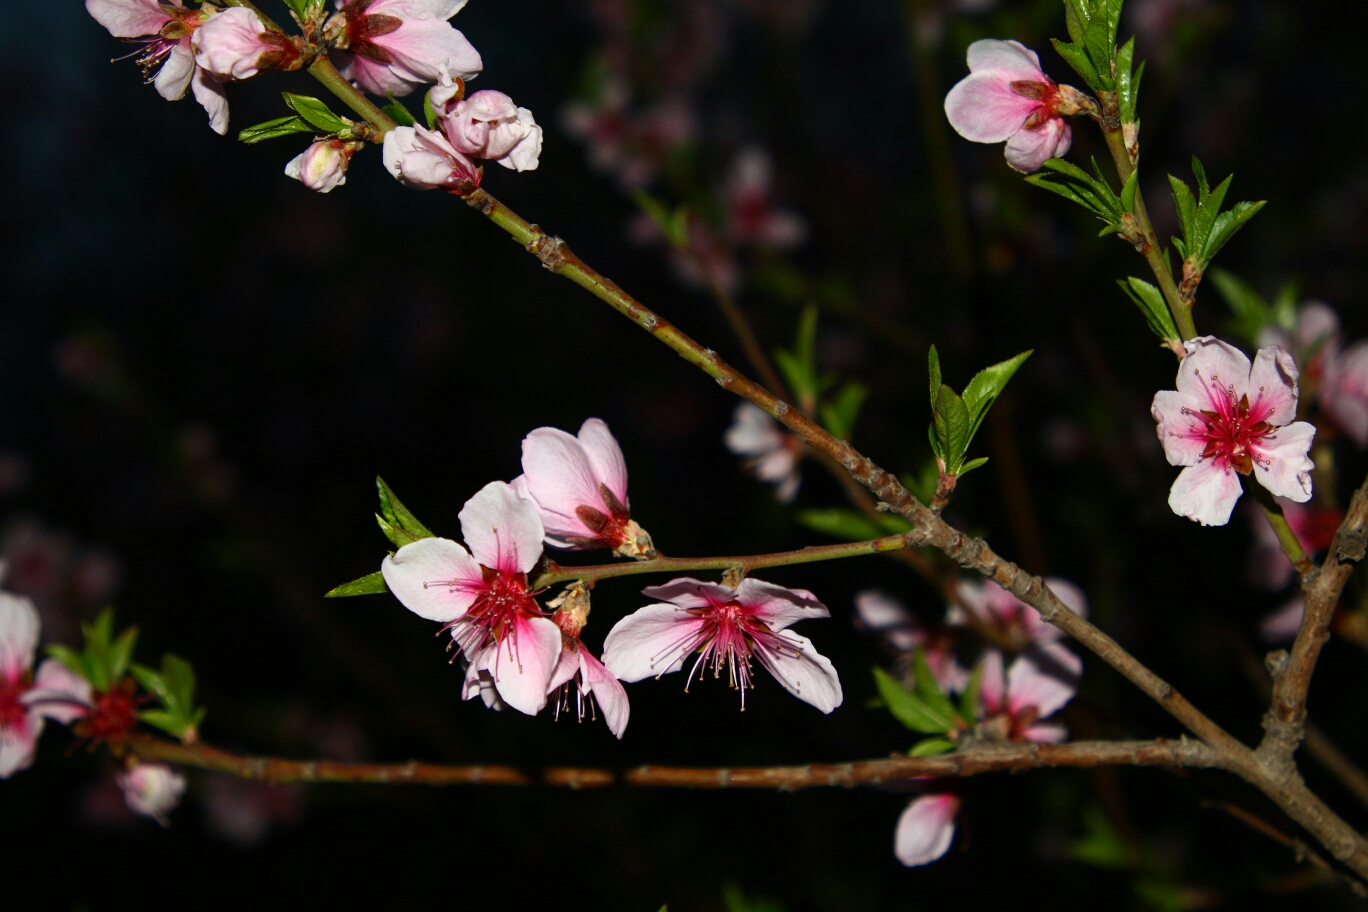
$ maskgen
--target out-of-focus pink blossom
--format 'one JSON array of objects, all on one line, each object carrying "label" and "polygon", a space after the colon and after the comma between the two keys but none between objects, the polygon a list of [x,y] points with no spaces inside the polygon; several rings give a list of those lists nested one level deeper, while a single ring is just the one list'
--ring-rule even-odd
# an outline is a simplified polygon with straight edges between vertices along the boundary
[{"label": "out-of-focus pink blossom", "polygon": [[481,173],[472,160],[452,147],[444,134],[417,127],[399,127],[386,133],[383,142],[383,161],[386,168],[394,177],[407,186],[419,190],[442,189],[455,192],[469,185],[479,186]]},{"label": "out-of-focus pink blossom", "polygon": [[746,690],[753,687],[752,659],[760,664],[790,693],[828,714],[842,703],[842,689],[834,667],[806,638],[785,629],[799,620],[829,617],[829,611],[810,591],[789,589],[747,577],[737,588],[682,577],[661,586],[645,588],[642,594],[664,601],[643,607],[617,623],[605,640],[604,664],[614,676],[629,683],[681,670],[688,655],[698,653],[690,669],[689,682],[711,669],[716,679],[726,667],[730,686],[740,690],[743,710]]},{"label": "out-of-focus pink blossom", "polygon": [[171,0],[166,5],[152,0],[86,0],[86,10],[114,36],[129,40],[140,39],[145,48],[136,58],[145,75],[157,74],[151,79],[159,94],[167,100],[180,100],[189,89],[209,115],[211,128],[220,134],[226,134],[228,122],[228,104],[221,83],[196,63],[192,41],[193,33],[215,14],[211,9],[185,9],[180,0]]},{"label": "out-of-focus pink blossom", "polygon": [[483,671],[503,702],[526,714],[536,714],[545,706],[550,681],[561,656],[562,640],[560,628],[539,608],[527,587],[527,574],[541,557],[544,530],[535,504],[504,482],[492,482],[470,499],[459,514],[463,536],[470,551],[446,538],[426,538],[406,545],[382,563],[382,572],[389,588],[405,607],[422,617],[443,623],[452,636],[452,647],[463,655],[476,678]]},{"label": "out-of-focus pink blossom", "polygon": [[1305,611],[1305,600],[1303,596],[1297,595],[1276,611],[1263,618],[1259,624],[1259,632],[1264,639],[1272,644],[1292,641],[1298,635]]},{"label": "out-of-focus pink blossom", "polygon": [[[1277,536],[1262,509],[1255,506],[1248,511],[1254,534],[1254,545],[1251,550],[1248,567],[1249,580],[1256,586],[1275,591],[1284,588],[1295,576],[1295,569],[1283,551]],[[1343,518],[1342,512],[1310,503],[1304,506],[1284,498],[1275,498],[1283,510],[1283,514],[1297,539],[1307,554],[1312,555],[1328,547]]]},{"label": "out-of-focus pink blossom", "polygon": [[536,170],[542,145],[543,131],[535,122],[531,110],[517,106],[505,93],[485,89],[451,105],[450,113],[442,118],[444,130],[453,147],[468,156],[495,161],[503,167],[519,171]]},{"label": "out-of-focus pink blossom", "polygon": [[773,171],[769,156],[760,148],[748,148],[738,153],[726,186],[725,198],[728,210],[728,234],[736,243],[756,243],[782,250],[798,247],[806,239],[807,227],[803,219],[794,213],[772,207],[770,199]]},{"label": "out-of-focus pink blossom", "polygon": [[[1037,610],[991,580],[978,581],[962,580],[955,587],[960,602],[951,604],[947,609],[946,622],[947,626],[970,626],[969,614],[980,623],[1021,644],[1046,644],[1058,642],[1064,636],[1057,628],[1045,621]],[[1083,618],[1088,616],[1087,598],[1078,586],[1054,576],[1044,580],[1053,593],[1068,607]]]},{"label": "out-of-focus pink blossom", "polygon": [[164,827],[169,826],[168,814],[178,806],[186,788],[186,780],[182,774],[161,763],[138,763],[130,769],[118,775],[117,782],[124,795],[128,808],[139,815],[150,817]]},{"label": "out-of-focus pink blossom", "polygon": [[1291,353],[1299,368],[1302,382],[1307,384],[1321,376],[1326,355],[1338,349],[1340,322],[1336,313],[1328,304],[1314,300],[1301,303],[1297,308],[1295,324],[1290,332],[1281,326],[1270,324],[1260,331],[1257,340],[1258,347],[1278,346]]},{"label": "out-of-focus pink blossom", "polygon": [[1351,345],[1341,353],[1334,353],[1327,359],[1320,388],[1320,404],[1327,415],[1361,448],[1368,447],[1368,339]]},{"label": "out-of-focus pink blossom", "polygon": [[302,818],[304,810],[303,789],[290,785],[277,786],[247,781],[226,774],[209,777],[203,795],[206,827],[211,834],[241,848],[251,848],[262,843],[277,824],[295,824]]},{"label": "out-of-focus pink blossom", "polygon": [[995,649],[988,650],[982,660],[981,699],[983,727],[1006,740],[1040,743],[1058,743],[1067,739],[1067,731],[1063,725],[1038,721],[1051,716],[1069,702],[1075,694],[1082,669],[1082,660],[1062,645],[1056,643],[1031,648],[1020,654],[1004,672],[1003,654]]},{"label": "out-of-focus pink blossom", "polygon": [[546,542],[554,547],[578,549],[606,547],[625,557],[645,557],[655,554],[650,535],[630,518],[625,461],[615,438],[601,419],[589,418],[582,425],[576,438],[556,428],[544,427],[530,432],[522,442],[522,466],[525,473],[512,483],[524,489],[538,509],[545,530]]},{"label": "out-of-focus pink blossom", "polygon": [[894,854],[903,865],[910,867],[928,864],[941,858],[950,847],[955,831],[955,823],[961,804],[959,797],[951,793],[932,792],[919,797],[906,808],[900,817],[895,832]]},{"label": "out-of-focus pink blossom", "polygon": [[462,34],[447,21],[464,7],[466,0],[339,0],[340,14],[345,20],[343,51],[334,52],[340,63],[343,75],[371,94],[403,96],[424,85],[436,83],[443,72],[467,82],[483,70],[480,55]]},{"label": "out-of-focus pink blossom", "polygon": [[79,617],[84,609],[107,604],[118,581],[119,569],[117,561],[102,549],[80,547],[68,536],[53,531],[35,519],[21,517],[12,522],[0,536],[0,554],[7,568],[6,585],[14,592],[32,598],[50,639],[63,642],[80,636]]},{"label": "out-of-focus pink blossom", "polygon": [[962,690],[968,679],[968,673],[957,661],[954,649],[954,631],[932,629],[925,626],[899,601],[878,590],[865,590],[855,595],[858,627],[880,635],[896,650],[907,654],[920,647],[933,676],[943,689],[949,691]]},{"label": "out-of-focus pink blossom", "polygon": [[209,18],[192,36],[196,64],[221,81],[250,79],[264,69],[285,68],[299,57],[298,49],[282,34],[267,29],[255,11],[242,7],[233,7]]},{"label": "out-of-focus pink blossom", "polygon": [[[32,670],[40,632],[39,615],[30,599],[0,591],[0,780],[30,766],[46,719],[70,724],[89,710],[92,695],[89,682],[72,672],[55,659],[44,660],[34,676]],[[4,568],[0,563],[0,578]]]},{"label": "out-of-focus pink blossom", "polygon": [[609,75],[600,86],[596,98],[591,101],[578,100],[567,103],[561,111],[562,126],[569,135],[588,144],[589,163],[596,171],[612,175],[626,189],[639,189],[654,180],[662,164],[672,149],[689,144],[695,139],[697,131],[696,119],[690,106],[682,97],[672,96],[647,110],[637,111],[630,106],[626,81]]},{"label": "out-of-focus pink blossom", "polygon": [[346,182],[346,172],[350,159],[361,147],[361,143],[338,140],[321,140],[314,143],[284,166],[286,175],[303,183],[306,187],[321,193],[327,193]]},{"label": "out-of-focus pink blossom", "polygon": [[1018,42],[984,38],[971,44],[966,52],[970,75],[952,87],[943,104],[951,125],[963,138],[980,143],[1006,142],[1005,159],[1013,169],[1023,172],[1037,171],[1047,159],[1064,155],[1071,145],[1071,127],[1063,117],[1078,113],[1083,96],[1071,87],[1058,85],[1041,71],[1038,55]]},{"label": "out-of-focus pink blossom", "polygon": [[1238,474],[1251,474],[1273,494],[1302,504],[1311,498],[1313,464],[1308,455],[1316,428],[1307,422],[1296,422],[1298,370],[1291,356],[1278,346],[1259,349],[1252,364],[1243,353],[1212,336],[1202,336],[1184,343],[1187,353],[1179,368],[1176,391],[1159,391],[1153,400],[1152,413],[1169,464],[1185,467],[1171,488],[1169,503],[1174,512],[1205,525],[1225,525],[1241,492]]},{"label": "out-of-focus pink blossom", "polygon": [[738,455],[746,457],[746,464],[760,480],[777,486],[776,497],[782,503],[789,503],[796,497],[801,481],[798,465],[800,457],[799,442],[796,437],[783,429],[772,417],[756,406],[748,402],[737,405],[732,423],[725,433],[724,441],[729,450]]}]

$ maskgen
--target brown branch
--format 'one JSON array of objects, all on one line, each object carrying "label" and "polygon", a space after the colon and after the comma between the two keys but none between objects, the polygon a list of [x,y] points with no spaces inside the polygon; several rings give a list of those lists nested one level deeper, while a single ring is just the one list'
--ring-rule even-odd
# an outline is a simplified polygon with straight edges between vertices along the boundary
[{"label": "brown branch", "polygon": [[124,744],[128,753],[146,761],[167,762],[276,784],[302,782],[450,785],[536,785],[577,789],[612,786],[652,787],[777,789],[787,791],[818,787],[876,786],[917,777],[965,777],[992,772],[1047,768],[1086,768],[1106,766],[1127,766],[1211,768],[1220,763],[1204,744],[1188,740],[1122,741],[1088,741],[1057,745],[1002,744],[982,746],[939,756],[917,758],[899,755],[884,759],[796,766],[702,768],[643,766],[622,773],[600,768],[547,767],[535,773],[503,765],[445,765],[414,762],[391,764],[315,760],[305,761],[237,755],[202,744],[186,745],[144,735],[132,735]]},{"label": "brown branch", "polygon": [[1302,573],[1301,580],[1306,606],[1301,625],[1290,653],[1280,651],[1269,656],[1270,670],[1273,676],[1273,699],[1264,720],[1266,735],[1258,750],[1265,763],[1281,768],[1284,775],[1293,765],[1292,756],[1303,737],[1308,693],[1318,656],[1329,636],[1330,624],[1344,587],[1358,562],[1363,559],[1368,542],[1368,483],[1367,479],[1353,496],[1343,521],[1332,541],[1323,566]]}]

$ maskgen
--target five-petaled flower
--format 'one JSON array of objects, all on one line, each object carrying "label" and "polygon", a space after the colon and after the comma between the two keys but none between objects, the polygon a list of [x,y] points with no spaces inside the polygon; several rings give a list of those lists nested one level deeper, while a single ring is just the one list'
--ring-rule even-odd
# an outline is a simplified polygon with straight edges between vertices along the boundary
[{"label": "five-petaled flower", "polygon": [[1002,740],[1037,743],[1058,743],[1067,739],[1067,731],[1062,724],[1039,722],[1063,708],[1075,695],[1082,670],[1082,659],[1058,643],[1033,647],[1020,654],[1005,671],[1002,653],[995,649],[988,650],[981,661],[982,666],[980,689],[981,729],[992,737]]},{"label": "five-petaled flower", "polygon": [[444,69],[452,76],[467,82],[483,69],[480,55],[463,35],[447,21],[464,7],[466,0],[352,0],[344,3],[339,0],[344,25],[339,49],[347,53],[337,53],[343,75],[371,94],[403,96],[424,85],[436,83]]},{"label": "five-petaled flower", "polygon": [[404,546],[383,561],[382,572],[387,585],[404,606],[419,616],[443,623],[451,635],[453,647],[469,662],[464,697],[468,699],[481,693],[481,675],[504,703],[526,714],[537,714],[546,704],[550,682],[562,652],[562,630],[541,611],[528,587],[526,575],[542,556],[543,527],[535,505],[508,484],[496,481],[487,485],[466,503],[458,518],[469,550],[446,538],[424,538]]},{"label": "five-petaled flower", "polygon": [[604,664],[614,676],[629,683],[681,670],[688,655],[697,653],[689,672],[689,681],[711,669],[716,679],[726,667],[730,686],[740,690],[743,710],[746,690],[754,686],[752,661],[758,662],[790,693],[828,714],[842,702],[842,690],[837,674],[828,659],[816,652],[810,640],[785,629],[799,620],[830,617],[828,609],[809,591],[790,589],[748,577],[735,588],[683,577],[642,591],[644,595],[664,601],[643,607],[617,623],[605,639]]},{"label": "five-petaled flower", "polygon": [[1301,504],[1309,500],[1312,492],[1310,449],[1316,428],[1305,422],[1296,422],[1298,370],[1290,354],[1276,346],[1259,349],[1253,363],[1237,349],[1208,335],[1184,342],[1187,354],[1180,366],[1175,390],[1156,393],[1151,410],[1169,464],[1184,467],[1172,487],[1168,503],[1174,512],[1206,525],[1225,525],[1241,492],[1238,474],[1253,475],[1269,492]]},{"label": "five-petaled flower", "polygon": [[525,473],[512,483],[537,505],[548,543],[554,547],[578,549],[608,547],[621,556],[643,558],[655,555],[650,535],[630,518],[625,460],[617,442],[602,419],[590,418],[583,423],[576,437],[552,427],[539,428],[529,433],[522,443],[522,466]]},{"label": "five-petaled flower", "polygon": [[37,611],[30,599],[0,591],[0,780],[31,765],[45,718],[68,724],[88,712],[91,698],[91,684],[54,659],[47,659],[39,666],[36,676],[31,673],[41,624]]},{"label": "five-petaled flower", "polygon": [[1071,145],[1072,129],[1064,117],[1076,114],[1088,104],[1086,97],[1068,85],[1058,85],[1041,70],[1038,55],[1018,42],[983,38],[968,46],[967,57],[970,75],[955,85],[947,95],[943,106],[952,126],[964,139],[984,143],[1007,142],[1004,153],[1007,163],[1018,172],[1037,171],[1046,160],[1064,155]]},{"label": "five-petaled flower", "polygon": [[152,818],[164,827],[169,826],[168,814],[178,806],[186,787],[185,777],[165,764],[139,762],[117,776],[116,780],[123,794],[128,808],[135,813]]},{"label": "five-petaled flower", "polygon": [[157,74],[151,79],[159,94],[167,100],[180,100],[189,89],[209,115],[211,128],[220,134],[226,134],[228,122],[228,104],[221,82],[196,64],[192,39],[194,32],[215,14],[211,8],[185,9],[180,0],[171,0],[166,4],[151,0],[86,0],[86,10],[114,36],[127,40],[141,39],[144,49],[136,58],[145,75]]}]

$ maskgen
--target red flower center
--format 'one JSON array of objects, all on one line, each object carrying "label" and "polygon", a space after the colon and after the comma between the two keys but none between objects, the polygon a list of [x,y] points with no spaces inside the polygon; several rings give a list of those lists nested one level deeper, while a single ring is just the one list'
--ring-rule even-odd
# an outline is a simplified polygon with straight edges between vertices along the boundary
[{"label": "red flower center", "polygon": [[1195,412],[1185,408],[1185,413],[1198,418],[1204,423],[1204,428],[1197,436],[1206,443],[1201,458],[1212,458],[1220,465],[1227,465],[1246,475],[1251,472],[1255,463],[1262,459],[1256,446],[1276,430],[1266,419],[1271,416],[1273,410],[1262,408],[1252,409],[1247,394],[1235,401],[1233,391],[1226,389],[1215,389],[1212,398],[1214,409]]},{"label": "red flower center", "polygon": [[29,689],[27,675],[12,681],[4,677],[0,677],[0,729],[8,728],[23,731],[27,728],[27,709],[18,699]]},{"label": "red flower center", "polygon": [[138,701],[135,697],[136,687],[131,678],[126,678],[108,692],[94,695],[94,708],[74,727],[76,734],[95,743],[118,739],[133,729],[138,720]]},{"label": "red flower center", "polygon": [[483,567],[484,586],[469,609],[459,618],[442,629],[453,631],[453,641],[468,657],[493,638],[500,643],[513,632],[518,619],[545,616],[527,589],[526,574],[506,574]]}]

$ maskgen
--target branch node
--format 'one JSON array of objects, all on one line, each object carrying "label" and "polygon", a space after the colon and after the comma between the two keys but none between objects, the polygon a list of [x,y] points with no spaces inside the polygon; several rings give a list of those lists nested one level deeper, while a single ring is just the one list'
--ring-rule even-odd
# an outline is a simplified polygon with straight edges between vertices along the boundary
[{"label": "branch node", "polygon": [[1277,650],[1267,654],[1265,658],[1265,666],[1271,676],[1275,681],[1279,678],[1286,672],[1290,659],[1289,653],[1285,650]]}]

